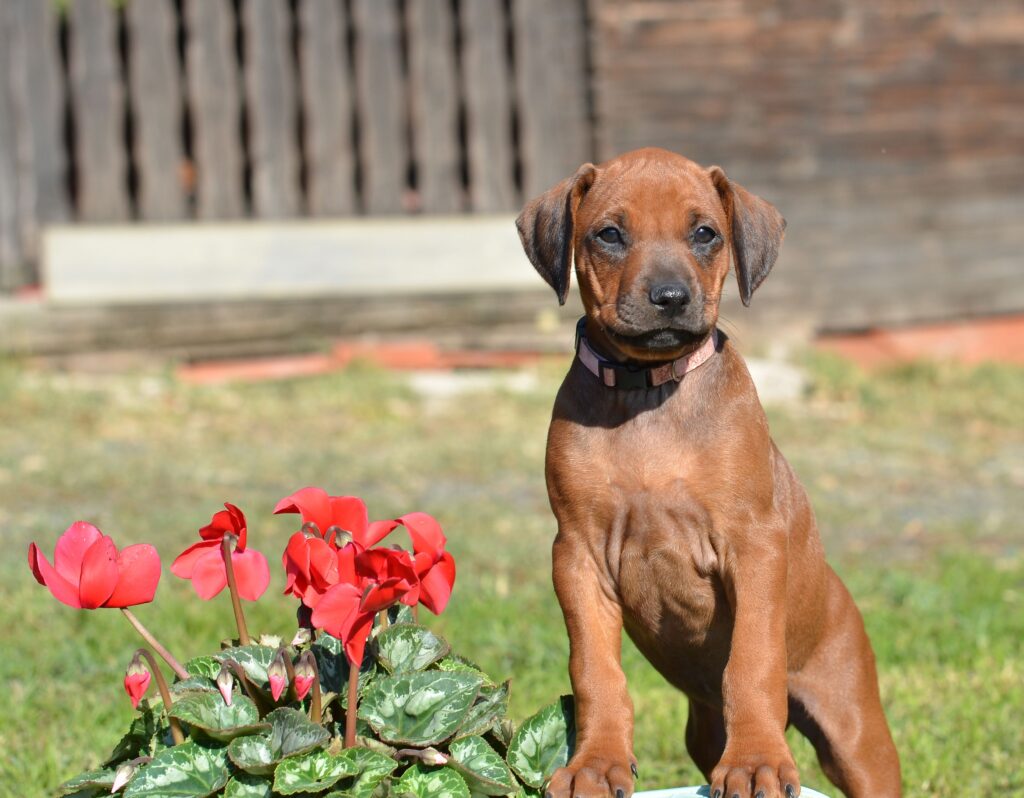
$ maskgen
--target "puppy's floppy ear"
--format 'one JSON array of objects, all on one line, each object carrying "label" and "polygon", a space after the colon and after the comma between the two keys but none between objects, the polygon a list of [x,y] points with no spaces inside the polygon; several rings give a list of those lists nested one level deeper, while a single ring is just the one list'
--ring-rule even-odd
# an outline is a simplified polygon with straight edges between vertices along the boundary
[{"label": "puppy's floppy ear", "polygon": [[587,162],[574,175],[527,204],[517,219],[516,224],[524,251],[533,265],[549,285],[555,290],[560,304],[564,304],[568,293],[573,256],[573,244],[576,212],[583,197],[592,184],[596,173],[595,167]]},{"label": "puppy's floppy ear", "polygon": [[731,230],[734,267],[743,304],[749,306],[752,294],[768,275],[774,264],[783,239],[786,225],[785,219],[773,205],[747,191],[736,183],[728,179],[721,168],[712,166],[708,173],[722,201]]}]

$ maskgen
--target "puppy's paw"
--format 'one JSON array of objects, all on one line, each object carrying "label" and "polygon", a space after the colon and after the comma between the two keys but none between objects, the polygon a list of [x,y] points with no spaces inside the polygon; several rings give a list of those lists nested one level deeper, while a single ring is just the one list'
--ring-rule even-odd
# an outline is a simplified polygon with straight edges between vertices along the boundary
[{"label": "puppy's paw", "polygon": [[784,743],[760,754],[756,749],[740,750],[739,746],[732,749],[727,747],[719,763],[712,772],[710,788],[711,798],[799,798],[800,786],[796,767],[791,754]]},{"label": "puppy's paw", "polygon": [[635,760],[630,756],[618,756],[588,755],[580,751],[565,767],[558,770],[553,774],[545,788],[545,798],[630,798],[633,792],[633,777],[636,771]]}]

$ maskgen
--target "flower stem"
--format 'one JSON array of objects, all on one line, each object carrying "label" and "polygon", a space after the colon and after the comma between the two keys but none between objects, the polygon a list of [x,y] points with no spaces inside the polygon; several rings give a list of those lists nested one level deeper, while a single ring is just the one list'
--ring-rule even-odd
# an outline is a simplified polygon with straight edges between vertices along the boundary
[{"label": "flower stem", "polygon": [[233,671],[240,685],[244,691],[257,707],[260,717],[262,717],[269,713],[274,707],[268,703],[266,696],[251,683],[242,667],[237,661],[230,659],[226,659],[222,662]]},{"label": "flower stem", "polygon": [[142,647],[136,650],[135,655],[144,657],[147,661],[151,673],[156,681],[158,689],[168,714],[169,725],[175,745],[181,745],[184,741],[184,736],[181,728],[176,718],[171,717],[169,713],[173,703],[166,680],[152,654],[147,648]]},{"label": "flower stem", "polygon": [[191,678],[185,669],[155,637],[142,624],[133,613],[126,608],[121,608],[122,613],[140,635],[165,662],[169,665],[179,678],[184,679]]},{"label": "flower stem", "polygon": [[320,724],[322,721],[322,699],[319,672],[315,657],[311,651],[307,650],[303,655],[303,659],[313,672],[314,678],[311,689],[310,712],[310,720],[314,723]]},{"label": "flower stem", "polygon": [[350,662],[349,672],[348,691],[344,744],[347,749],[355,745],[358,696],[359,666]]},{"label": "flower stem", "polygon": [[238,592],[233,568],[232,555],[233,537],[226,534],[222,539],[221,549],[225,567],[226,579],[229,590],[238,631],[240,644],[244,646],[251,644]]}]

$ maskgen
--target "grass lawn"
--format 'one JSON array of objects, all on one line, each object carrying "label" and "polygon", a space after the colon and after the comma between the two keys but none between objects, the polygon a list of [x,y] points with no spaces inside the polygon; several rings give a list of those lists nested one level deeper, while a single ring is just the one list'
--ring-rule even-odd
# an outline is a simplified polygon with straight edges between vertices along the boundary
[{"label": "grass lawn", "polygon": [[[514,676],[512,714],[520,719],[567,689],[567,643],[549,578],[549,543],[554,531],[541,476],[547,419],[562,363],[537,370],[535,388],[519,394],[497,390],[444,400],[421,398],[399,377],[359,368],[320,378],[222,388],[188,387],[162,374],[109,377],[65,376],[0,365],[0,575],[2,579],[0,683],[6,693],[0,731],[0,796],[45,796],[57,783],[98,762],[115,742],[133,714],[120,682],[137,639],[118,611],[76,611],[58,604],[32,579],[24,557],[29,540],[37,540],[49,556],[58,535],[76,518],[93,521],[120,544],[154,542],[166,566],[157,601],[135,612],[182,659],[211,651],[233,628],[226,594],[205,605],[166,568],[225,499],[239,504],[250,518],[250,546],[265,551],[272,565],[271,589],[248,613],[251,630],[290,634],[295,604],[280,595],[284,580],[277,562],[294,521],[269,515],[276,500],[307,483],[365,498],[375,518],[421,509],[441,519],[460,570],[449,612],[432,622],[455,646],[497,676]],[[1024,795],[1024,413],[1024,369],[915,366],[869,377],[838,361],[814,358],[808,365],[812,386],[805,402],[770,410],[774,436],[811,493],[830,560],[850,586],[863,611],[878,656],[884,699],[903,762],[906,793],[911,796]],[[642,789],[701,782],[683,747],[685,703],[627,643],[624,658],[637,711],[636,742]],[[831,792],[807,744],[791,737],[804,784]]]}]

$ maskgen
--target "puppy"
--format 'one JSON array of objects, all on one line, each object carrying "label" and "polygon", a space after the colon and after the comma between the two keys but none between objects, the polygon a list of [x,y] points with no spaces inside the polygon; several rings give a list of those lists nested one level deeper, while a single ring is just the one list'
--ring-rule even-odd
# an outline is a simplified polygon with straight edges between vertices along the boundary
[{"label": "puppy", "polygon": [[716,326],[720,299],[731,258],[744,305],[770,272],[782,241],[786,222],[774,207],[730,180],[720,167],[703,167],[663,149],[642,149],[580,170],[526,206],[516,222],[527,257],[564,304],[574,262],[585,312],[578,331],[577,354],[556,398],[547,446],[546,480],[559,531],[553,546],[553,579],[570,640],[570,673],[576,706],[577,746],[568,766],[555,772],[546,789],[550,798],[631,795],[636,768],[632,747],[633,711],[620,661],[622,628],[655,667],[690,699],[685,739],[689,753],[710,783],[713,798],[791,798],[800,792],[798,772],[783,733],[792,723],[813,743],[824,772],[849,798],[890,798],[901,794],[899,761],[880,703],[874,658],[858,609],[824,557],[813,514],[803,488],[771,439],[763,410],[742,358]]}]

